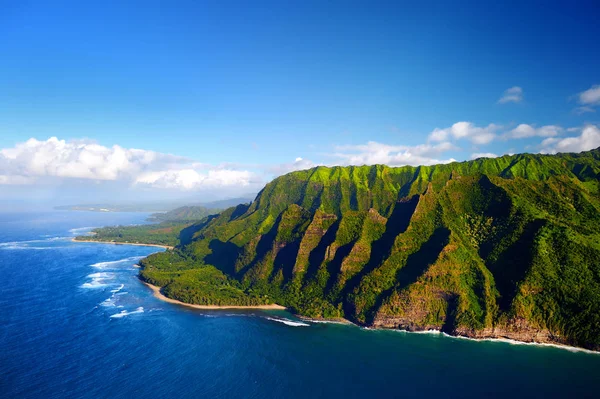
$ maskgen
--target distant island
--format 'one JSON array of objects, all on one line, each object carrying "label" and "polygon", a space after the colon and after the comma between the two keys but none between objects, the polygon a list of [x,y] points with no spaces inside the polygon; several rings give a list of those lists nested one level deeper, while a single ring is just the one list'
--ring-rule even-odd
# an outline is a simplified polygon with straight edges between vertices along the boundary
[{"label": "distant island", "polygon": [[181,205],[181,204],[160,203],[122,204],[115,204],[102,203],[98,204],[89,204],[67,205],[56,206],[53,208],[57,210],[80,211],[103,212],[163,212]]},{"label": "distant island", "polygon": [[113,204],[109,203],[87,204],[67,205],[55,206],[54,209],[59,210],[81,211],[104,212],[157,212],[164,213],[168,211],[173,211],[178,207],[180,212],[184,208],[203,208],[211,210],[220,210],[243,203],[251,203],[253,198],[245,197],[234,198],[200,203],[196,205],[188,205],[182,202],[159,202],[139,203]]},{"label": "distant island", "polygon": [[268,183],[252,203],[239,205],[180,229],[178,238],[171,237],[176,249],[151,255],[141,261],[140,279],[160,288],[165,297],[196,305],[283,305],[298,314],[312,318],[347,319],[360,325],[413,331],[434,330],[474,338],[505,338],[528,342],[557,343],[600,351],[600,149],[576,154],[539,155],[525,154],[422,167],[355,166],[345,167],[321,167],[289,173]]}]

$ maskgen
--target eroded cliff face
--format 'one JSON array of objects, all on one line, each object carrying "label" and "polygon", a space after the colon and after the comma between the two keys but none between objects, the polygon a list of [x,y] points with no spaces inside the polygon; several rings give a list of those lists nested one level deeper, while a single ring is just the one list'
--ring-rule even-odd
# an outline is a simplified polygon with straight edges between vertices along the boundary
[{"label": "eroded cliff face", "polygon": [[[389,316],[377,317],[373,322],[372,327],[377,328],[406,330],[411,332],[428,331],[434,330],[444,332],[450,335],[465,337],[476,339],[506,339],[530,343],[541,343],[565,345],[572,345],[573,343],[561,335],[555,334],[546,329],[531,327],[526,319],[516,319],[499,326],[477,329],[466,327],[460,327],[452,328],[452,323],[436,324],[422,324],[414,321],[422,318],[420,314],[415,320],[410,317],[397,317]],[[600,346],[590,346],[589,349],[596,350],[600,350]]]},{"label": "eroded cliff face", "polygon": [[[214,219],[200,224],[189,243],[179,249],[189,268],[215,267],[240,291],[235,298],[248,294],[255,301],[278,302],[307,317],[346,318],[363,325],[412,330],[435,329],[475,338],[505,338],[526,341],[564,343],[594,348],[600,345],[600,191],[600,162],[597,152],[549,156],[523,155],[419,168],[357,167],[317,168],[282,176],[266,186],[251,206],[229,210]],[[144,273],[160,273],[173,295],[185,289],[177,270],[156,267],[150,261]]]}]

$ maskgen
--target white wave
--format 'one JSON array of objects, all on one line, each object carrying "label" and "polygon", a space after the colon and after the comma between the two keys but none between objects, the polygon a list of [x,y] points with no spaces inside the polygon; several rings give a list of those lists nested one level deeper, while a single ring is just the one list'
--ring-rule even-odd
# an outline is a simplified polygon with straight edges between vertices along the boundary
[{"label": "white wave", "polygon": [[96,272],[98,273],[93,273],[87,276],[88,278],[97,279],[102,279],[115,277],[113,273],[103,272]]},{"label": "white wave", "polygon": [[108,298],[99,304],[102,306],[105,307],[115,307],[116,305],[114,302],[114,297],[112,296]]},{"label": "white wave", "polygon": [[104,287],[107,285],[97,280],[93,280],[95,281],[85,283],[81,285],[81,288],[95,289]]},{"label": "white wave", "polygon": [[99,273],[94,273],[87,276],[93,280],[90,282],[85,283],[80,287],[85,288],[101,288],[107,286],[105,280],[109,280],[114,278],[114,274],[105,272],[97,272]]},{"label": "white wave", "polygon": [[79,228],[75,228],[69,229],[69,232],[74,235],[79,235],[83,234],[92,230],[97,227],[81,227]]},{"label": "white wave", "polygon": [[139,307],[134,310],[135,311],[130,311],[124,310],[119,313],[111,315],[110,317],[113,318],[122,318],[132,314],[144,313],[144,309],[143,307]]},{"label": "white wave", "polygon": [[32,244],[41,244],[49,242],[59,241],[63,241],[68,239],[68,237],[51,237],[46,239],[30,240],[18,241],[6,242],[0,243],[0,249],[11,250],[31,249],[32,250],[46,250],[59,248],[63,248],[65,247],[52,246],[48,247],[34,246],[29,245]]},{"label": "white wave", "polygon": [[1,246],[0,249],[5,250],[48,250],[60,248],[64,248],[62,247],[38,247],[24,246],[13,245],[9,246]]},{"label": "white wave", "polygon": [[124,284],[122,284],[117,288],[110,291],[113,293],[117,293],[124,288]]},{"label": "white wave", "polygon": [[542,347],[551,347],[566,350],[572,352],[582,352],[592,354],[600,355],[600,352],[595,351],[582,348],[574,347],[566,345],[557,344],[549,343],[525,342],[504,338],[474,338],[463,336],[456,336],[445,333],[441,333],[446,337],[450,337],[449,338],[466,340],[478,342],[499,342],[508,344],[513,345],[522,345]]},{"label": "white wave", "polygon": [[306,323],[289,320],[290,319],[280,318],[266,317],[267,320],[278,322],[285,324],[289,326],[297,327],[306,326],[310,326],[310,325]]},{"label": "white wave", "polygon": [[324,324],[330,324],[349,325],[354,323],[332,320],[326,320],[310,319],[305,320],[311,323]]},{"label": "white wave", "polygon": [[390,329],[390,331],[398,332],[402,333],[419,334],[439,335],[444,334],[442,331],[435,329],[423,330],[411,331],[403,329]]},{"label": "white wave", "polygon": [[108,267],[122,263],[129,262],[134,262],[139,260],[145,257],[146,256],[133,256],[135,257],[130,257],[114,261],[99,262],[97,263],[92,264],[91,266],[99,269],[103,269]]},{"label": "white wave", "polygon": [[53,236],[42,240],[38,240],[41,242],[47,242],[60,241],[64,241],[71,240],[71,237],[59,236]]}]

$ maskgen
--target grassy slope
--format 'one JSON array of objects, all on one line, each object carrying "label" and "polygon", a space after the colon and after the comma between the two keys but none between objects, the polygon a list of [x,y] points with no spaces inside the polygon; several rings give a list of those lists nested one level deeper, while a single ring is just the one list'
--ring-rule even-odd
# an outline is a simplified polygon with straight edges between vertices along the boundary
[{"label": "grassy slope", "polygon": [[530,332],[554,341],[600,349],[600,212],[600,150],[580,154],[536,155],[527,154],[425,167],[392,168],[387,166],[321,167],[287,174],[268,184],[251,205],[240,205],[183,230],[181,247],[175,252],[152,255],[145,262],[142,277],[164,287],[166,295],[192,303],[245,304],[278,302],[310,317],[346,317],[363,324],[416,329],[437,328],[456,333],[478,334]]},{"label": "grassy slope", "polygon": [[174,222],[187,222],[198,221],[210,215],[217,214],[222,210],[218,209],[211,209],[201,206],[183,206],[164,213],[155,213],[150,216],[149,220],[161,222],[167,221]]},{"label": "grassy slope", "polygon": [[150,244],[157,245],[176,246],[179,242],[179,237],[183,229],[189,226],[192,222],[164,222],[159,224],[153,224],[134,226],[114,226],[98,228],[92,230],[93,235],[83,236],[79,236],[75,239],[81,241],[123,242],[127,243]]}]

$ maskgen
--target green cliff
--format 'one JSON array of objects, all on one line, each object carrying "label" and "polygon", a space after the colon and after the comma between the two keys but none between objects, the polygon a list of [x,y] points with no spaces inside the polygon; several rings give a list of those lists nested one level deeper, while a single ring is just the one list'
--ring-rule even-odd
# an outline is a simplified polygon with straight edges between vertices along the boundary
[{"label": "green cliff", "polygon": [[524,341],[553,342],[600,349],[600,149],[578,154],[538,155],[525,154],[432,166],[412,167],[365,166],[353,167],[319,167],[284,175],[267,184],[252,204],[236,206],[182,230],[178,249],[150,256],[142,262],[141,278],[162,287],[166,295],[183,301],[202,304],[257,304],[277,302],[304,316],[328,318],[344,317],[362,325],[413,330],[434,329],[474,337],[506,337]]}]

